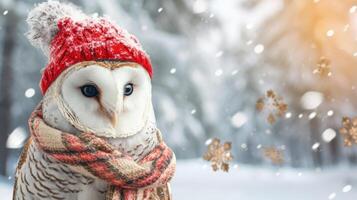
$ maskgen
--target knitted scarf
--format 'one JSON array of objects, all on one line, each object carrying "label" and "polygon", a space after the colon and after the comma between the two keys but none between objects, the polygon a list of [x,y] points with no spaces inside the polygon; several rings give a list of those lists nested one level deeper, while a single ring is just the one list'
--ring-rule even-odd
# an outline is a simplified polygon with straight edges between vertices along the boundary
[{"label": "knitted scarf", "polygon": [[130,157],[117,150],[106,141],[92,133],[88,133],[72,134],[63,132],[49,126],[43,121],[41,107],[40,105],[32,114],[29,120],[29,126],[33,140],[40,149],[50,157],[68,166],[74,170],[88,176],[99,178],[110,184],[106,196],[106,200],[135,200],[158,199],[170,199],[167,194],[162,197],[156,193],[163,193],[175,171],[175,156],[171,149],[164,144],[159,135],[161,143],[154,148],[151,152],[138,162],[136,162]]}]

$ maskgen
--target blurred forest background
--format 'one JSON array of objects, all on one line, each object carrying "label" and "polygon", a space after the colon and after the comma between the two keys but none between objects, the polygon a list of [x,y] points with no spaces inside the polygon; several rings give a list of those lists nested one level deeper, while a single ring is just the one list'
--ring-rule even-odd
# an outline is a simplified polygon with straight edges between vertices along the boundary
[{"label": "blurred forest background", "polygon": [[[357,147],[344,147],[344,142],[338,131],[343,116],[353,117],[357,115],[356,75],[357,71],[357,6],[357,1],[351,0],[213,0],[106,0],[95,1],[74,0],[68,1],[79,6],[87,13],[96,13],[100,15],[107,15],[121,26],[137,36],[150,56],[154,65],[153,94],[158,123],[168,144],[174,149],[178,159],[200,158],[206,150],[206,141],[215,137],[232,142],[232,152],[236,162],[265,166],[271,165],[270,161],[264,157],[263,148],[273,146],[283,152],[284,158],[283,166],[310,168],[341,165],[355,165],[357,161]],[[47,62],[41,51],[33,48],[24,35],[28,28],[25,20],[29,10],[40,0],[0,0],[0,175],[12,175],[21,149],[28,135],[27,120],[31,112],[42,97],[38,85],[40,78],[40,70]],[[272,124],[267,122],[267,113],[256,111],[256,101],[270,89],[274,90],[288,105],[287,112]],[[328,76],[314,73],[322,64],[329,67]]]}]

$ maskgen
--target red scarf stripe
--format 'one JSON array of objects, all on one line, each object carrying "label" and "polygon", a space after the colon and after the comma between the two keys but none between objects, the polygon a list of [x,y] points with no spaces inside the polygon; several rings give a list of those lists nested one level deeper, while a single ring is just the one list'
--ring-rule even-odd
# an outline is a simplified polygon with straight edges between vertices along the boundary
[{"label": "red scarf stripe", "polygon": [[[127,175],[120,172],[122,171],[116,170],[112,170],[115,166],[108,164],[110,161],[106,163],[95,163],[91,164],[91,169],[91,170],[95,171],[98,175],[98,177],[100,177],[105,180],[106,180],[116,186],[129,189],[133,189],[138,188],[133,179],[131,176],[136,176],[134,177],[141,176],[146,176],[148,172],[143,171],[139,172],[138,172],[134,175]],[[102,171],[95,167],[92,167],[96,165],[97,164],[104,168],[105,165],[105,170]],[[137,174],[140,173],[142,174]]]},{"label": "red scarf stripe", "polygon": [[85,145],[80,139],[81,138],[76,137],[76,136],[64,133],[62,135],[62,141],[69,150],[74,151],[84,151],[88,150],[88,146]]},{"label": "red scarf stripe", "polygon": [[109,156],[106,153],[102,152],[85,152],[81,153],[51,153],[51,156],[54,157],[62,162],[69,164],[85,164],[93,162],[99,162],[105,160],[107,160]]},{"label": "red scarf stripe", "polygon": [[115,150],[103,139],[98,137],[91,133],[81,133],[79,137],[81,140],[85,142],[86,146],[92,146],[99,150],[105,151],[109,153],[111,153]]},{"label": "red scarf stripe", "polygon": [[176,167],[175,168],[175,163],[171,162],[170,164],[161,176],[158,184],[161,185],[159,184],[164,184],[170,181],[175,171]]},{"label": "red scarf stripe", "polygon": [[[104,177],[108,175],[106,173],[110,171],[113,167],[114,166],[109,166],[106,164],[111,162],[101,163],[100,164],[104,169],[104,165],[108,170],[101,169],[99,172],[99,170],[95,168],[91,168],[91,170],[95,171],[98,176],[108,181],[112,182],[119,179],[124,180],[121,182],[117,182],[119,183],[113,184],[119,187],[130,188],[136,188],[145,187],[155,182],[164,174],[167,176],[171,176],[173,175],[173,171],[166,172],[165,167],[166,165],[166,167],[170,164],[169,160],[173,157],[170,151],[168,152],[161,152],[162,155],[163,155],[167,154],[166,158],[162,158],[159,165],[155,165],[156,162],[153,162],[153,164],[151,168],[152,170],[144,173],[140,175],[140,178],[134,180],[124,175],[117,170],[116,170],[109,174],[111,175],[107,177]],[[161,149],[163,148],[156,148],[162,151],[167,149],[168,148]],[[157,151],[156,151],[154,152],[157,154],[161,153]],[[93,166],[98,163],[95,163],[91,164]],[[159,181],[162,182],[164,181]]]},{"label": "red scarf stripe", "polygon": [[157,181],[170,163],[172,156],[172,154],[164,149],[161,156],[160,157],[155,163],[154,161],[155,166],[153,167],[153,171],[148,175],[150,176],[146,176],[134,181],[138,184],[137,185],[142,187],[148,183],[153,183]]},{"label": "red scarf stripe", "polygon": [[100,178],[109,182],[113,185],[120,187],[124,185],[125,185],[125,180],[124,182],[123,178],[118,178],[117,174],[109,168],[108,167],[106,163],[102,162],[97,162],[95,163],[89,163],[88,166],[88,170],[89,170],[95,175]]},{"label": "red scarf stripe", "polygon": [[156,182],[165,171],[167,167],[170,163],[170,161],[172,158],[172,152],[168,151],[170,152],[164,151],[168,148],[162,148],[163,146],[162,145],[158,146],[157,150],[160,150],[160,152],[154,152],[160,154],[158,159],[152,163],[151,170],[149,173],[143,174],[140,178],[133,180],[133,183],[135,183],[135,187],[145,187],[145,185],[151,184]]},{"label": "red scarf stripe", "polygon": [[160,156],[162,152],[165,147],[165,144],[162,143],[160,144],[151,151],[150,154],[146,155],[144,158],[139,161],[139,163],[144,163],[149,162],[155,160]]},{"label": "red scarf stripe", "polygon": [[154,183],[158,180],[160,176],[164,171],[165,170],[158,171],[159,168],[157,168],[156,163],[156,161],[154,161],[151,166],[151,171],[148,172],[144,174],[139,178],[134,180],[132,180],[133,186],[138,187],[145,187],[147,185]]}]

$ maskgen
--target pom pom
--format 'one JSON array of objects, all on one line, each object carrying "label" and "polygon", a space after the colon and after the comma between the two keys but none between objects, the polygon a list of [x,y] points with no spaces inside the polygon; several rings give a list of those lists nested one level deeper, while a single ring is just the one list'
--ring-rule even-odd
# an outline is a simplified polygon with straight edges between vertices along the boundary
[{"label": "pom pom", "polygon": [[29,26],[29,30],[26,34],[31,44],[37,47],[41,48],[45,55],[49,56],[49,49],[51,41],[58,31],[58,24],[57,24],[60,19],[65,17],[69,17],[74,20],[81,20],[86,18],[85,14],[75,6],[71,4],[67,4],[56,1],[48,0],[50,1],[39,4],[33,9],[29,13],[27,20],[26,20]]}]

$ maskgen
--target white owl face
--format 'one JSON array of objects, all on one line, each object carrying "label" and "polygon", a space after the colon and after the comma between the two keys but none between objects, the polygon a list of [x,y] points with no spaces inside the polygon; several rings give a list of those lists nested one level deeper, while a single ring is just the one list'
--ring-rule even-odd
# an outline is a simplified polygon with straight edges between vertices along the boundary
[{"label": "white owl face", "polygon": [[100,136],[119,138],[127,137],[139,132],[144,127],[148,120],[155,121],[151,100],[151,80],[145,69],[139,65],[134,63],[121,63],[115,62],[97,63],[93,62],[82,66],[74,66],[62,73],[55,82],[56,86],[57,104],[63,116],[77,129],[81,131],[91,131]]}]

